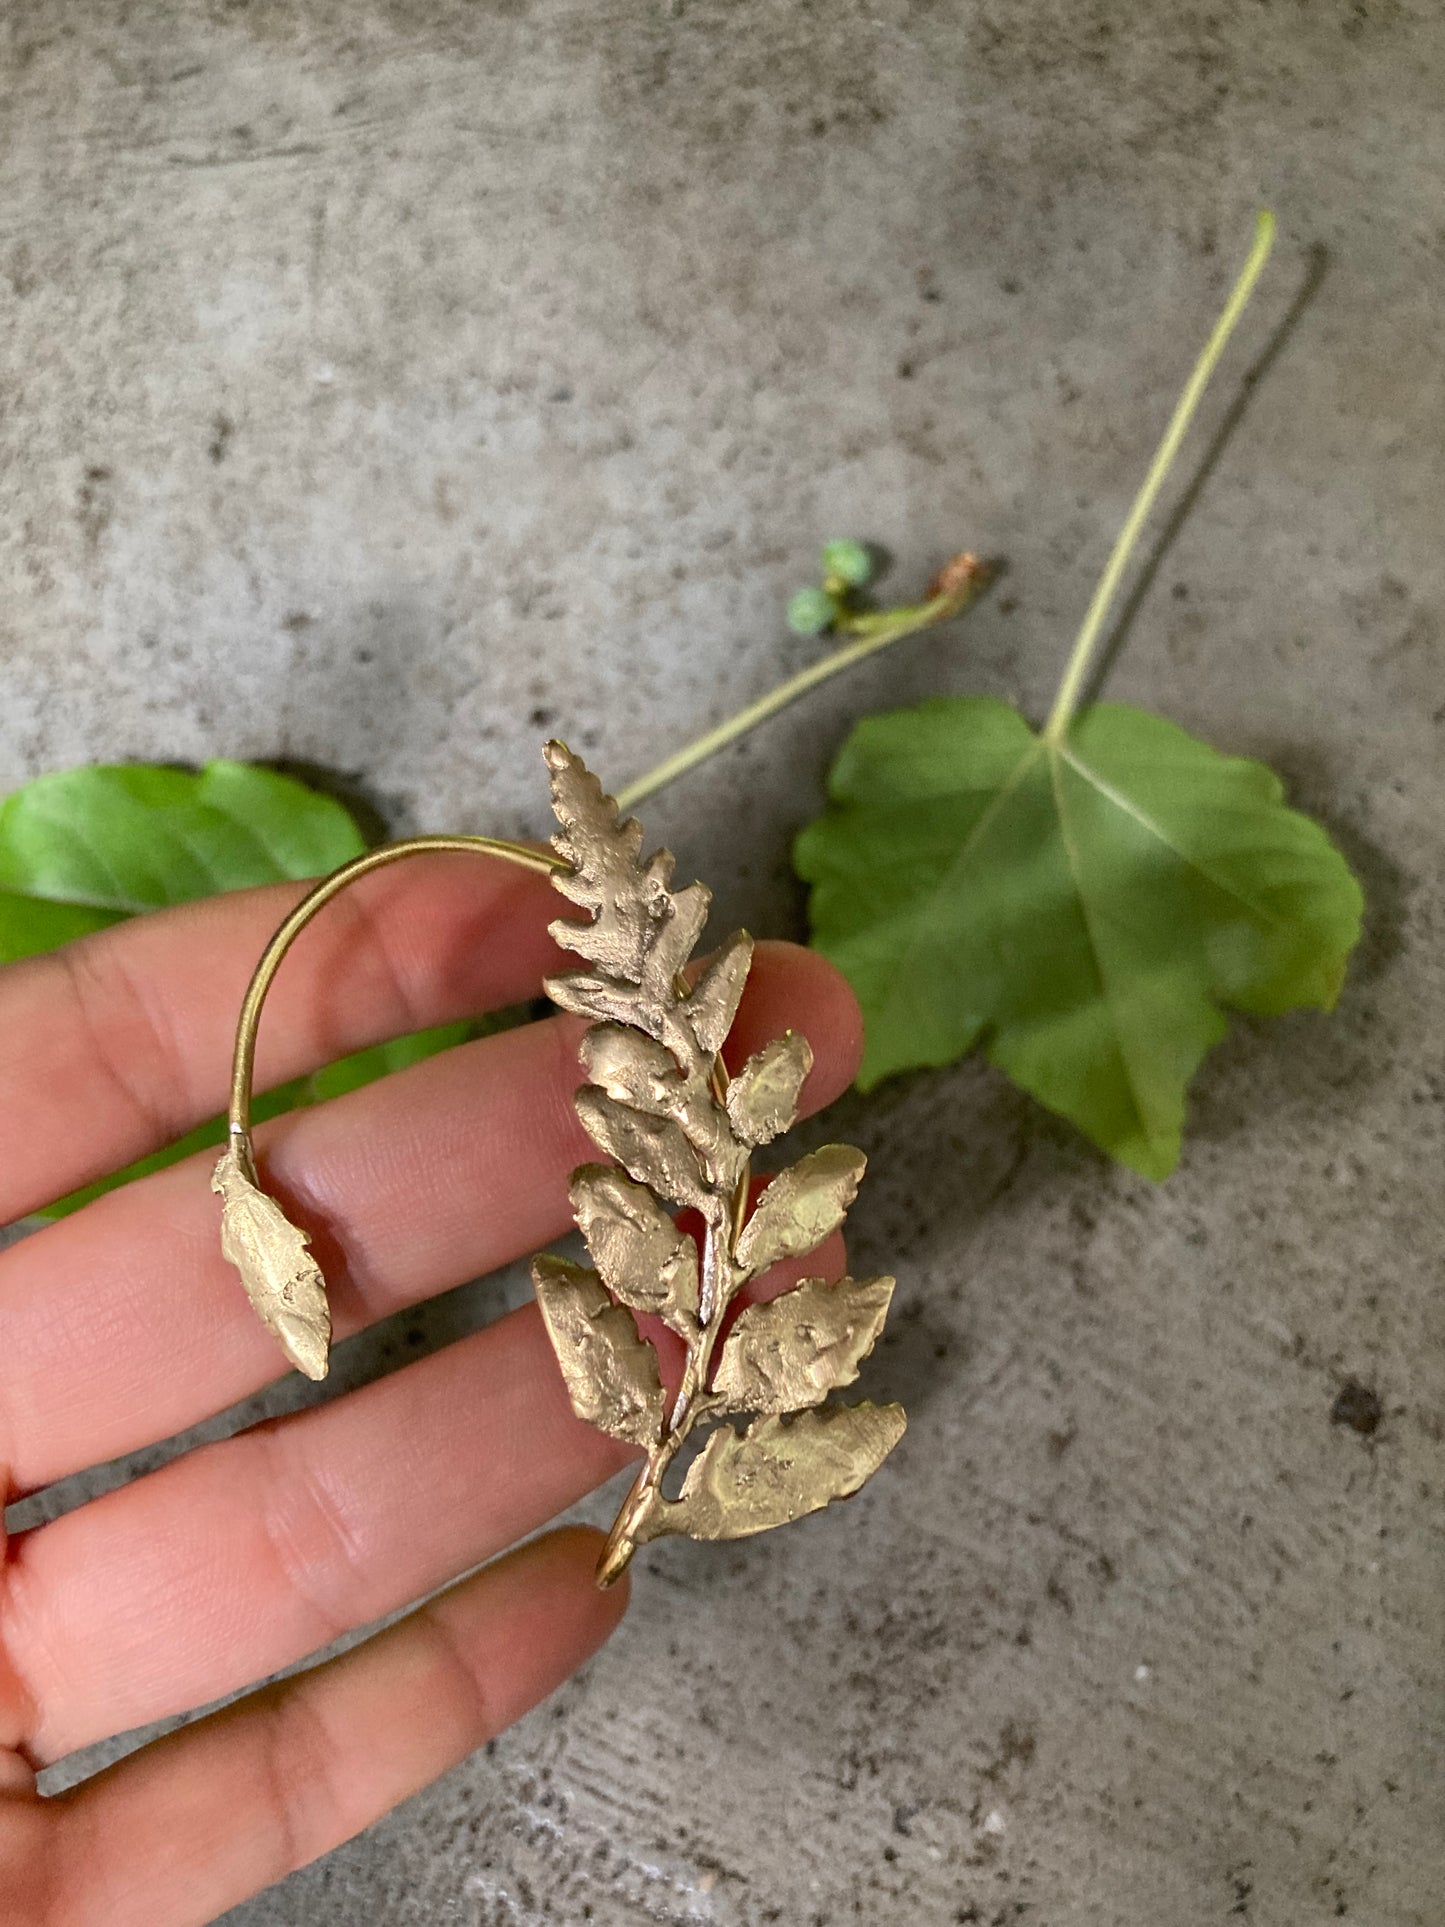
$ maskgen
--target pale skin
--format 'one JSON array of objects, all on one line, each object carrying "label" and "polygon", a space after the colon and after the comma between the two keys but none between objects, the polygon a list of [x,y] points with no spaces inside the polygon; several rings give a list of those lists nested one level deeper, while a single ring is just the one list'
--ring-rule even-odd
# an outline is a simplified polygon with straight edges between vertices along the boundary
[{"label": "pale skin", "polygon": [[[548,1522],[625,1463],[629,1453],[574,1418],[534,1306],[357,1392],[199,1449],[0,1548],[0,1894],[13,1927],[177,1927],[207,1921],[344,1841],[496,1734],[556,1687],[605,1640],[626,1607],[626,1584],[600,1593],[591,1580],[601,1536]],[[572,1113],[579,1021],[559,1016],[475,1043],[256,1134],[264,1172],[291,1216],[314,1232],[339,1336],[536,1249],[568,1229],[567,1173],[595,1153]],[[113,1193],[0,1255],[0,1480],[10,1501],[75,1471],[176,1434],[277,1377],[280,1360],[221,1255],[207,1155]],[[9,1222],[163,1144],[225,1106],[232,1028],[251,963],[301,890],[283,885],[148,917],[0,972],[0,1222]],[[544,932],[560,903],[545,881],[496,863],[429,857],[366,880],[305,932],[277,981],[260,1035],[258,1086],[279,1082],[385,1036],[525,999],[563,960]],[[816,1111],[852,1078],[861,1040],[855,1003],[831,966],[792,945],[762,944],[727,1054],[737,1061],[789,1025],[807,1034],[816,1055],[802,1107]],[[464,1574],[473,1574],[362,1647],[188,1726],[61,1796],[38,1794],[37,1771],[97,1739],[231,1695]],[[841,1246],[808,1260],[808,1270],[841,1270]]]}]

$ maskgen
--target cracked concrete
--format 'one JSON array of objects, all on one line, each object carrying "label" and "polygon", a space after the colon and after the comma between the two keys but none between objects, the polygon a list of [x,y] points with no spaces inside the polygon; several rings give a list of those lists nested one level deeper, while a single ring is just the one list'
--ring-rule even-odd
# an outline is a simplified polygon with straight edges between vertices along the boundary
[{"label": "cracked concrete", "polygon": [[[1238,1026],[1198,1082],[1185,1164],[1162,1188],[1110,1169],[980,1065],[899,1081],[829,1121],[874,1158],[855,1222],[855,1263],[899,1271],[898,1311],[869,1388],[907,1400],[913,1425],[890,1470],[850,1507],[757,1545],[651,1555],[622,1634],[559,1698],[368,1835],[230,1916],[235,1927],[844,1922],[1433,1927],[1445,1884],[1440,1153],[1445,707],[1440,520],[1442,39],[1430,0],[1216,0],[1212,3],[713,0],[168,0],[129,10],[16,0],[6,10],[1,280],[7,347],[0,475],[2,782],[95,757],[283,756],[360,774],[397,826],[540,829],[539,733],[565,734],[619,781],[809,656],[778,619],[820,536],[855,531],[890,545],[905,587],[962,544],[1009,558],[1009,576],[965,624],[858,671],[652,804],[647,820],[754,930],[799,927],[786,850],[850,716],[937,690],[996,692],[1037,713],[1174,392],[1266,201],[1283,240],[1189,457],[1229,430],[1139,605],[1110,689],[1276,766],[1342,841],[1369,889],[1371,928],[1337,1016]],[[491,1286],[430,1315],[435,1341],[495,1304]]]}]

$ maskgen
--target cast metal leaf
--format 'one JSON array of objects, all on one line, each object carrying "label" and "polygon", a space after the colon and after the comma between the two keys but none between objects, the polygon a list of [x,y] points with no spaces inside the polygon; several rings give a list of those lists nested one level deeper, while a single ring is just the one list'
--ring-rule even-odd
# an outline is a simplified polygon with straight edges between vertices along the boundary
[{"label": "cast metal leaf", "polygon": [[591,1087],[584,1087],[577,1099],[577,1111],[588,1134],[638,1181],[663,1197],[685,1205],[701,1206],[707,1195],[707,1182],[695,1148],[679,1125],[671,1119],[642,1112],[619,1103]]},{"label": "cast metal leaf", "polygon": [[[538,1296],[577,1413],[648,1452],[598,1563],[599,1583],[612,1583],[640,1544],[672,1532],[712,1539],[743,1537],[802,1516],[858,1489],[900,1437],[906,1420],[899,1406],[818,1407],[831,1390],[852,1382],[882,1328],[893,1280],[808,1281],[729,1320],[730,1308],[748,1280],[783,1259],[810,1252],[841,1224],[864,1170],[863,1154],[844,1146],[824,1146],[774,1179],[749,1217],[750,1154],[791,1126],[813,1057],[806,1039],[792,1031],[762,1047],[730,1082],[719,1055],[742,998],[753,951],[746,932],[733,935],[691,986],[685,973],[706,918],[710,895],[700,883],[673,891],[671,854],[642,855],[642,834],[566,746],[550,742],[545,751],[560,830],[552,844],[566,866],[552,881],[591,921],[554,921],[551,934],[592,968],[549,978],[546,989],[560,1006],[593,1021],[579,1048],[588,1079],[575,1099],[579,1117],[593,1139],[621,1168],[585,1164],[573,1175],[572,1202],[596,1271],[544,1256],[533,1263]],[[680,1382],[669,1400],[660,1387],[655,1354],[632,1323],[631,1312],[662,1318],[686,1348]],[[726,1412],[755,1415],[746,1433],[717,1422],[673,1499],[662,1482],[699,1420],[719,1421]],[[674,1224],[660,1199],[697,1213],[697,1240]]]},{"label": "cast metal leaf", "polygon": [[570,1190],[574,1213],[597,1271],[615,1297],[635,1310],[661,1316],[685,1337],[696,1332],[699,1291],[697,1248],[692,1239],[680,1231],[647,1188],[630,1180],[613,1166],[583,1165],[573,1174]]},{"label": "cast metal leaf", "polygon": [[598,1023],[585,1034],[580,1053],[589,1080],[611,1098],[659,1116],[669,1115],[679,1095],[680,1073],[670,1052],[664,1045],[615,1023]]},{"label": "cast metal leaf", "polygon": [[754,1146],[766,1143],[789,1129],[796,1120],[800,1090],[813,1064],[813,1053],[804,1035],[790,1030],[750,1058],[727,1088],[726,1106],[733,1128],[741,1139]]},{"label": "cast metal leaf", "polygon": [[730,1031],[751,964],[753,943],[747,932],[737,932],[728,939],[698,983],[694,991],[683,1002],[682,1008],[698,1048],[707,1053],[718,1053]]},{"label": "cast metal leaf", "polygon": [[221,1247],[224,1258],[238,1269],[250,1302],[293,1366],[315,1381],[326,1376],[331,1324],[322,1273],[308,1250],[308,1236],[288,1221],[277,1202],[258,1187],[244,1154],[233,1139],[214,1169],[211,1188],[222,1197]]},{"label": "cast metal leaf", "polygon": [[728,1333],[711,1387],[731,1411],[750,1410],[759,1414],[788,1414],[817,1405],[832,1391],[852,1383],[883,1327],[895,1281],[886,1276],[864,1280],[844,1279],[834,1284],[812,1277],[774,1300],[745,1307]]},{"label": "cast metal leaf", "polygon": [[841,1225],[857,1191],[866,1163],[864,1154],[850,1146],[828,1145],[814,1151],[772,1180],[736,1244],[738,1261],[752,1273],[759,1273],[787,1258],[806,1255]]},{"label": "cast metal leaf", "polygon": [[543,1255],[533,1261],[532,1272],[539,1304],[574,1407],[580,1417],[616,1437],[644,1446],[654,1446],[660,1438],[664,1414],[664,1397],[654,1349],[640,1337],[630,1316],[610,1298],[597,1273],[555,1256]]},{"label": "cast metal leaf", "polygon": [[718,1426],[689,1470],[678,1500],[658,1507],[645,1530],[647,1539],[680,1532],[699,1539],[738,1539],[788,1523],[858,1490],[903,1434],[905,1419],[901,1406],[864,1403],[807,1411],[796,1418],[761,1417],[741,1436],[728,1425]]}]

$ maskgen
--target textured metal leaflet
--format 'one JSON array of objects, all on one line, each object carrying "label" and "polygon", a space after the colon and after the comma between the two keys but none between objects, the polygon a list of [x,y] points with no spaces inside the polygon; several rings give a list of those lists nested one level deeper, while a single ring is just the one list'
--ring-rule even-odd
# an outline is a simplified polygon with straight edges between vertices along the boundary
[{"label": "textured metal leaflet", "polygon": [[[359,855],[316,885],[277,929],[253,973],[238,1025],[228,1121],[232,1139],[212,1178],[222,1201],[222,1252],[239,1270],[252,1303],[293,1364],[315,1379],[325,1376],[331,1329],[322,1275],[301,1232],[257,1183],[248,1130],[256,1029],[265,994],[287,948],[314,915],[359,876],[406,856],[442,849],[485,852],[546,873],[587,921],[556,920],[553,936],[592,967],[553,976],[545,986],[560,1007],[591,1020],[579,1048],[587,1079],[574,1100],[580,1122],[615,1165],[583,1164],[572,1175],[571,1203],[596,1269],[544,1255],[532,1264],[537,1299],[575,1413],[612,1435],[644,1448],[646,1458],[613,1526],[597,1568],[599,1584],[611,1584],[641,1543],[666,1531],[735,1538],[787,1521],[856,1489],[903,1429],[899,1408],[818,1411],[819,1400],[854,1379],[886,1316],[891,1280],[807,1282],[732,1319],[734,1300],[759,1269],[816,1247],[842,1220],[865,1166],[861,1152],[834,1145],[813,1153],[776,1178],[749,1215],[750,1152],[790,1127],[813,1059],[807,1040],[793,1031],[764,1044],[731,1080],[720,1054],[743,996],[754,947],[745,932],[731,936],[691,986],[687,974],[711,899],[700,883],[672,890],[673,857],[663,849],[643,858],[642,832],[562,743],[544,750],[559,824],[555,860],[528,846],[469,836],[410,839]],[[756,1415],[745,1436],[723,1425],[691,1468],[676,1502],[664,1497],[663,1480],[698,1423],[729,1412]],[[660,1318],[683,1343],[679,1382],[670,1400],[639,1318]],[[664,1199],[688,1212],[686,1231],[673,1222]]]},{"label": "textured metal leaflet", "polygon": [[657,920],[667,905],[673,858],[664,851],[639,864],[642,830],[634,818],[618,823],[615,802],[604,793],[597,778],[559,745],[547,746],[554,810],[562,827],[552,840],[557,852],[572,868],[554,878],[557,889],[572,902],[594,913],[592,922],[585,926],[558,922],[551,931],[558,943],[595,964],[602,973],[638,983]]},{"label": "textured metal leaflet", "polygon": [[637,1180],[658,1194],[680,1204],[703,1205],[708,1188],[696,1153],[677,1123],[633,1110],[586,1086],[576,1098],[577,1113],[590,1136]]},{"label": "textured metal leaflet", "polygon": [[726,1098],[727,1112],[737,1134],[752,1146],[764,1144],[789,1129],[796,1120],[799,1094],[813,1063],[813,1053],[805,1037],[790,1030],[750,1058],[729,1086]]},{"label": "textured metal leaflet", "polygon": [[548,1254],[533,1259],[532,1273],[538,1301],[577,1416],[616,1437],[644,1446],[654,1445],[662,1434],[664,1397],[653,1348],[641,1338],[629,1313],[614,1303],[595,1272]]},{"label": "textured metal leaflet", "polygon": [[841,1225],[856,1193],[866,1165],[865,1155],[852,1147],[830,1144],[808,1155],[775,1177],[764,1193],[737,1243],[737,1259],[752,1273],[762,1272],[785,1258],[806,1255]]},{"label": "textured metal leaflet", "polygon": [[807,1412],[795,1419],[762,1418],[741,1435],[725,1424],[716,1430],[689,1471],[678,1500],[660,1507],[649,1536],[680,1532],[699,1539],[736,1539],[786,1524],[856,1492],[901,1437],[907,1423],[901,1405],[876,1406],[866,1403]]},{"label": "textured metal leaflet", "polygon": [[632,1028],[614,1022],[597,1024],[585,1034],[579,1052],[589,1080],[611,1098],[656,1115],[670,1115],[686,1096],[686,1081],[671,1052],[664,1045]]},{"label": "textured metal leaflet", "polygon": [[700,1051],[710,1055],[719,1051],[731,1028],[751,964],[753,941],[746,932],[737,932],[727,940],[682,1007]]},{"label": "textured metal leaflet", "polygon": [[895,1280],[884,1276],[865,1280],[846,1278],[835,1284],[809,1278],[775,1300],[745,1307],[730,1332],[711,1385],[732,1410],[781,1415],[809,1408],[857,1378],[860,1361],[870,1352],[885,1322]]},{"label": "textured metal leaflet", "polygon": [[685,1334],[696,1329],[699,1283],[696,1243],[678,1228],[650,1191],[611,1166],[587,1165],[574,1172],[570,1192],[576,1218],[601,1279],[615,1296],[634,1309],[661,1316]]},{"label": "textured metal leaflet", "polygon": [[234,1143],[216,1164],[211,1187],[222,1199],[221,1249],[224,1257],[238,1269],[250,1302],[293,1366],[315,1381],[326,1377],[331,1326],[323,1277],[309,1251],[307,1236],[287,1219],[278,1204],[252,1181]]}]

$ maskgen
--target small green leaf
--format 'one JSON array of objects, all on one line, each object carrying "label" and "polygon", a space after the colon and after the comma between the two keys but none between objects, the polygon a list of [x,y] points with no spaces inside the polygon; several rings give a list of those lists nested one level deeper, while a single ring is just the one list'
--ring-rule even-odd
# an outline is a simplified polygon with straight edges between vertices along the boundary
[{"label": "small green leaf", "polygon": [[[361,853],[367,844],[344,806],[294,780],[252,765],[214,760],[198,772],[151,765],[93,766],[41,777],[0,802],[0,963],[33,956],[143,911],[169,907],[227,890],[324,874]],[[476,1034],[474,1026],[453,1023],[369,1048],[256,1098],[255,1121],[342,1094]],[[225,1121],[217,1117],[153,1155],[54,1204],[44,1215],[63,1216],[97,1195],[225,1140]]]},{"label": "small green leaf", "polygon": [[288,778],[245,764],[216,760],[197,772],[146,765],[96,766],[40,777],[0,803],[0,891],[23,902],[3,904],[7,948],[28,941],[26,899],[116,917],[195,900],[226,890],[322,874],[362,852],[366,843],[342,805]]},{"label": "small green leaf", "polygon": [[1224,1035],[1226,1007],[1260,1015],[1334,1003],[1361,923],[1362,891],[1322,829],[1284,804],[1281,782],[1263,764],[1226,757],[1161,718],[1117,704],[1087,709],[1058,741],[1036,734],[1016,711],[994,699],[938,699],[862,721],[845,743],[830,777],[831,809],[799,836],[795,864],[808,883],[814,944],[844,970],[864,1006],[867,1041],[860,1083],[865,1090],[896,1070],[952,1062],[978,1043],[1019,1086],[1072,1121],[1105,1151],[1148,1177],[1166,1176],[1178,1159],[1187,1084],[1206,1052]]},{"label": "small green leaf", "polygon": [[804,636],[816,636],[828,630],[837,618],[839,606],[823,587],[806,587],[792,594],[787,606],[786,619],[789,627],[797,634]]}]

